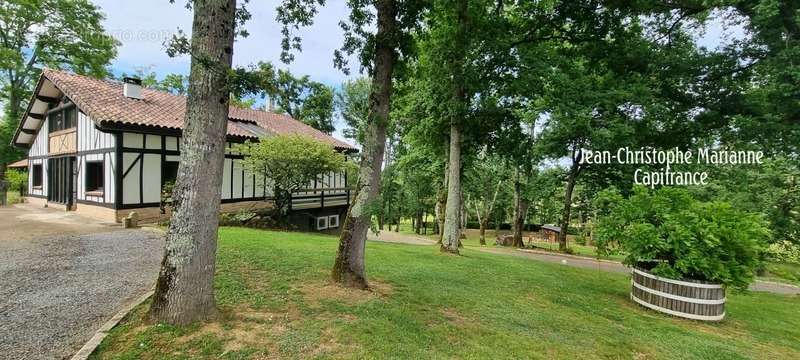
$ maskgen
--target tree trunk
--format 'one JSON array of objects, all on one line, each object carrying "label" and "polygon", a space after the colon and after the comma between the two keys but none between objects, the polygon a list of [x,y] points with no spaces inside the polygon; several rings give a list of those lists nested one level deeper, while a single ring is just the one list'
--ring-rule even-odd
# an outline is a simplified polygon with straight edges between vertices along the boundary
[{"label": "tree trunk", "polygon": [[444,174],[442,186],[440,190],[437,195],[437,201],[435,210],[436,214],[437,229],[438,239],[438,244],[442,244],[443,233],[445,218],[447,196],[447,192],[449,173],[449,162],[446,162],[444,168]]},{"label": "tree trunk", "polygon": [[[336,258],[332,271],[332,280],[342,286],[367,290],[368,286],[364,266],[364,253],[367,233],[369,229],[372,215],[369,209],[379,196],[382,164],[386,140],[386,130],[389,119],[393,71],[396,58],[395,49],[391,41],[385,40],[376,42],[374,71],[370,99],[370,112],[365,137],[365,142],[359,170],[359,177],[356,196],[348,211],[343,226]],[[377,39],[390,39],[396,30],[396,0],[380,0],[376,2],[377,20]]]},{"label": "tree trunk", "polygon": [[480,237],[480,243],[481,247],[486,245],[485,236],[485,232],[488,225],[488,218],[485,217],[480,223],[479,233]]},{"label": "tree trunk", "polygon": [[460,167],[461,161],[460,157],[461,137],[457,124],[453,123],[450,130],[449,167],[450,170],[448,178],[448,193],[445,211],[441,251],[455,254],[459,253],[458,247],[461,233],[460,220],[461,201],[460,196],[461,191],[460,178]]},{"label": "tree trunk", "polygon": [[524,229],[525,221],[529,205],[529,202],[522,196],[522,185],[519,178],[519,172],[517,172],[517,176],[515,177],[514,190],[513,239],[512,246],[521,248],[525,247],[522,234]]},{"label": "tree trunk", "polygon": [[181,147],[181,163],[174,190],[175,205],[166,239],[166,248],[149,313],[151,321],[175,324],[187,324],[208,319],[216,314],[213,282],[214,278],[216,246],[229,104],[228,72],[231,66],[233,48],[236,4],[235,0],[193,1],[194,14],[191,45],[193,50],[185,121]]},{"label": "tree trunk", "polygon": [[579,170],[579,165],[573,163],[572,167],[569,174],[565,192],[564,206],[562,216],[560,223],[561,231],[558,236],[559,246],[559,251],[566,251],[567,247],[567,233],[571,212],[572,195]]},{"label": "tree trunk", "polygon": [[8,205],[7,202],[7,194],[8,188],[6,179],[7,163],[0,163],[0,206],[4,206]]},{"label": "tree trunk", "polygon": [[459,253],[461,226],[460,220],[462,200],[461,175],[461,132],[460,125],[466,115],[467,101],[464,74],[464,66],[467,44],[467,26],[468,0],[458,0],[455,5],[455,11],[458,22],[454,40],[454,51],[451,65],[452,75],[453,104],[457,109],[451,113],[450,123],[448,188],[441,251],[455,254]]}]

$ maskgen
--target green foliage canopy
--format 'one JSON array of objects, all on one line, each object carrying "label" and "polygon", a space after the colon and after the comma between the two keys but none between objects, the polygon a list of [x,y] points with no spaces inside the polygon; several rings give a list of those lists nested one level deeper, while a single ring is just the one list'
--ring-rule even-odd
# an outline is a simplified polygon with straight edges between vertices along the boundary
[{"label": "green foliage canopy", "polygon": [[291,193],[309,187],[310,183],[317,179],[323,174],[346,171],[348,164],[345,155],[338,152],[331,146],[320,142],[312,138],[298,135],[284,135],[264,138],[257,142],[246,142],[235,149],[245,156],[243,161],[246,167],[262,179],[266,178],[268,186],[271,186],[276,200],[275,209],[284,214]]},{"label": "green foliage canopy", "polygon": [[11,139],[27,100],[39,75],[41,67],[68,69],[76,73],[100,77],[108,76],[107,63],[116,56],[117,41],[105,34],[102,24],[104,18],[97,6],[86,0],[5,0],[0,3],[0,80],[0,101],[5,105],[4,118],[0,123],[0,163],[17,160],[20,156],[19,152],[10,146]]},{"label": "green foliage canopy", "polygon": [[364,144],[366,126],[368,121],[370,105],[369,100],[371,89],[371,82],[369,78],[362,77],[354,80],[349,80],[343,83],[340,91],[336,92],[335,104],[338,111],[347,126],[343,131],[343,135],[347,138],[353,139],[360,144]]},{"label": "green foliage canopy", "polygon": [[27,188],[28,180],[28,173],[25,171],[11,169],[6,172],[6,181],[8,182],[8,186],[9,190],[13,190],[17,191],[21,193]]}]

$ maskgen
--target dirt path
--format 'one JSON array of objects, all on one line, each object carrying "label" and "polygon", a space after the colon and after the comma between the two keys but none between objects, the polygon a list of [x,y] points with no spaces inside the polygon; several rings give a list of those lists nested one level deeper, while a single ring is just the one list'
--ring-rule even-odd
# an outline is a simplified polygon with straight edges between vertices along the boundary
[{"label": "dirt path", "polygon": [[374,241],[394,243],[398,243],[418,245],[433,245],[437,243],[429,239],[419,236],[412,235],[400,233],[389,231],[385,231],[380,231],[378,235],[375,235],[371,230],[368,234],[368,240]]},{"label": "dirt path", "polygon": [[71,355],[81,347],[103,323],[116,313],[121,305],[149,290],[153,286],[163,251],[163,234],[147,230],[125,230],[115,224],[106,224],[69,212],[35,206],[28,204],[21,204],[9,207],[0,207],[0,359],[60,359]]},{"label": "dirt path", "polygon": [[[556,263],[568,266],[608,272],[625,273],[630,273],[630,269],[619,262],[607,260],[600,260],[592,258],[532,250],[521,250],[504,247],[489,246],[483,247],[469,246],[466,248],[487,253],[525,258],[532,260]],[[369,234],[369,240],[420,245],[434,245],[434,241],[418,236],[387,231],[382,231],[379,235]],[[788,295],[800,295],[800,287],[781,283],[757,280],[748,288],[752,291],[767,292]]]},{"label": "dirt path", "polygon": [[157,275],[163,249],[162,233],[145,230],[123,230],[91,234],[51,236],[29,240],[30,246],[13,250],[5,249],[0,252],[0,354],[0,358],[19,359],[57,359],[72,355],[91,337],[98,328],[115,314],[122,305],[151,289]]},{"label": "dirt path", "polygon": [[535,260],[561,264],[567,266],[611,272],[626,273],[631,273],[630,269],[617,262],[601,260],[574,256],[567,256],[560,254],[556,254],[539,251],[523,251],[511,248],[501,247],[486,247],[467,247],[470,249],[489,253],[519,257]]},{"label": "dirt path", "polygon": [[[553,254],[541,251],[522,250],[506,248],[488,247],[469,247],[473,249],[484,252],[498,254],[521,257],[536,260],[562,264],[568,266],[590,269],[594,269],[609,272],[630,273],[631,269],[618,262],[607,260],[599,260],[591,258],[558,254]],[[800,287],[793,285],[757,280],[748,289],[752,291],[765,292],[787,295],[800,295]]]},{"label": "dirt path", "polygon": [[75,235],[109,231],[121,229],[117,224],[102,223],[95,219],[87,218],[73,212],[69,212],[27,204],[18,204],[7,207],[0,207],[0,249],[27,247],[31,244],[28,240],[47,236],[62,235]]}]

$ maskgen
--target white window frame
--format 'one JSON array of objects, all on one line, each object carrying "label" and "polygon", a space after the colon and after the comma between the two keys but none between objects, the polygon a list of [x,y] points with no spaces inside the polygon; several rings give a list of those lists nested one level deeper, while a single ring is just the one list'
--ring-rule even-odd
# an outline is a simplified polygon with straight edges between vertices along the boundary
[{"label": "white window frame", "polygon": [[338,228],[340,224],[339,223],[339,215],[331,215],[329,216],[328,217],[328,228]]},{"label": "white window frame", "polygon": [[[319,230],[324,230],[328,228],[328,217],[323,217],[318,217],[315,219],[316,223],[316,229]],[[322,226],[321,224],[322,222]]]}]

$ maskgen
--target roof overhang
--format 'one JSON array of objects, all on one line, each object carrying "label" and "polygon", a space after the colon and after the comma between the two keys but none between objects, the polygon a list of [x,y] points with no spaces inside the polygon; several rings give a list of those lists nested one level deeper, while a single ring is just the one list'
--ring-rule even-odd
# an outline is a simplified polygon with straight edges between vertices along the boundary
[{"label": "roof overhang", "polygon": [[47,112],[51,103],[62,97],[63,93],[49,80],[42,74],[39,79],[32,95],[28,103],[28,106],[19,123],[12,141],[12,146],[25,147],[30,147],[39,131],[47,118]]},{"label": "roof overhang", "polygon": [[28,166],[28,160],[27,158],[14,162],[7,165],[8,168],[27,168]]}]

